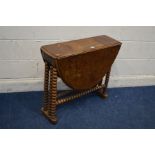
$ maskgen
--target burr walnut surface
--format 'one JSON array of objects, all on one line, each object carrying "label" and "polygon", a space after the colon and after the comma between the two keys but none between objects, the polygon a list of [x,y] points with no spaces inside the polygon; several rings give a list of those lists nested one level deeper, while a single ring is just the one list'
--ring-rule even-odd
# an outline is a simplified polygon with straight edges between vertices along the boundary
[{"label": "burr walnut surface", "polygon": [[67,57],[84,53],[95,51],[102,49],[119,45],[121,45],[122,44],[118,41],[107,36],[103,35],[101,36],[99,36],[82,39],[70,41],[59,43],[49,45],[45,45],[41,47],[41,51],[45,53],[46,53],[46,55],[53,58],[54,59],[61,59]]}]

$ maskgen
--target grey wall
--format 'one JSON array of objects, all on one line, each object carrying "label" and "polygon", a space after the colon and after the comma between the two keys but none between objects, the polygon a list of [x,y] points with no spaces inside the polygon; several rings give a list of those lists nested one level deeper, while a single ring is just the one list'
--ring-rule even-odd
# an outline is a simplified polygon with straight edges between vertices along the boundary
[{"label": "grey wall", "polygon": [[[54,43],[64,41],[92,36],[105,34],[115,38],[123,42],[123,44],[119,54],[113,66],[112,71],[112,76],[110,82],[110,87],[131,86],[151,85],[155,85],[155,27],[0,27],[0,92],[28,91],[38,90],[42,90],[43,86],[43,69],[44,65],[40,53],[40,47],[41,45]],[[66,87],[59,79],[59,89]]]}]

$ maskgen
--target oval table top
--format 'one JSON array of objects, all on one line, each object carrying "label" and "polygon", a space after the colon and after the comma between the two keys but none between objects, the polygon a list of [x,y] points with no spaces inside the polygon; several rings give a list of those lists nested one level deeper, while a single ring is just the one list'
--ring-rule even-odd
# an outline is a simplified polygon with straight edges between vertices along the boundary
[{"label": "oval table top", "polygon": [[91,52],[102,49],[115,46],[117,45],[121,45],[121,42],[118,41],[110,37],[105,35],[100,35],[102,36],[98,36],[87,38],[75,40],[64,42],[54,44],[46,45],[45,45],[41,47],[41,51],[45,53],[49,56],[56,59],[60,59],[68,57],[85,53],[90,52]]},{"label": "oval table top", "polygon": [[41,51],[43,56],[44,61],[49,61],[47,62],[54,60],[55,65],[57,69],[59,77],[63,80],[65,84],[74,89],[80,90],[89,89],[95,86],[99,83],[100,83],[102,79],[105,75],[110,69],[118,53],[121,46],[121,42],[118,41],[107,36],[103,35],[104,36],[100,36],[83,39],[76,40],[60,43],[50,45],[46,45],[41,47]]}]

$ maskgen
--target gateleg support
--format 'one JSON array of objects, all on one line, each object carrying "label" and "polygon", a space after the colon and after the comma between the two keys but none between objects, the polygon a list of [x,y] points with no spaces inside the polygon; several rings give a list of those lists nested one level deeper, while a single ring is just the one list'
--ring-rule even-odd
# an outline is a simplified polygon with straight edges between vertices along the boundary
[{"label": "gateleg support", "polygon": [[[97,92],[99,92],[99,96],[103,98],[104,99],[106,99],[108,96],[107,90],[109,81],[110,75],[111,70],[110,70],[106,73],[105,78],[104,87]],[[102,84],[102,80],[99,84],[100,86]]]}]

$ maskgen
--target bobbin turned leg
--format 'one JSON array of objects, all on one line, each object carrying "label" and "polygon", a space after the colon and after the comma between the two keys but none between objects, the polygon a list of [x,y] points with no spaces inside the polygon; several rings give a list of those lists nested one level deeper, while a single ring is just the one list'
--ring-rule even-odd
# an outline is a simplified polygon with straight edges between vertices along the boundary
[{"label": "bobbin turned leg", "polygon": [[107,89],[109,81],[110,75],[110,70],[109,70],[106,75],[104,86],[105,85],[104,89],[103,87],[103,97],[106,98],[108,97]]},{"label": "bobbin turned leg", "polygon": [[[106,73],[105,82],[104,83],[105,87],[103,87],[103,88],[99,90],[99,95],[103,98],[107,98],[108,97],[107,90],[109,80],[110,74],[110,70]],[[102,84],[102,81],[99,83]]]},{"label": "bobbin turned leg", "polygon": [[48,92],[49,78],[49,67],[47,62],[45,62],[45,66],[44,77],[44,105],[43,110],[47,111],[48,109]]},{"label": "bobbin turned leg", "polygon": [[57,98],[57,72],[56,68],[55,68],[52,66],[50,66],[50,87],[49,102],[49,108],[48,112],[49,118],[53,124],[56,124],[57,122],[56,110]]}]

